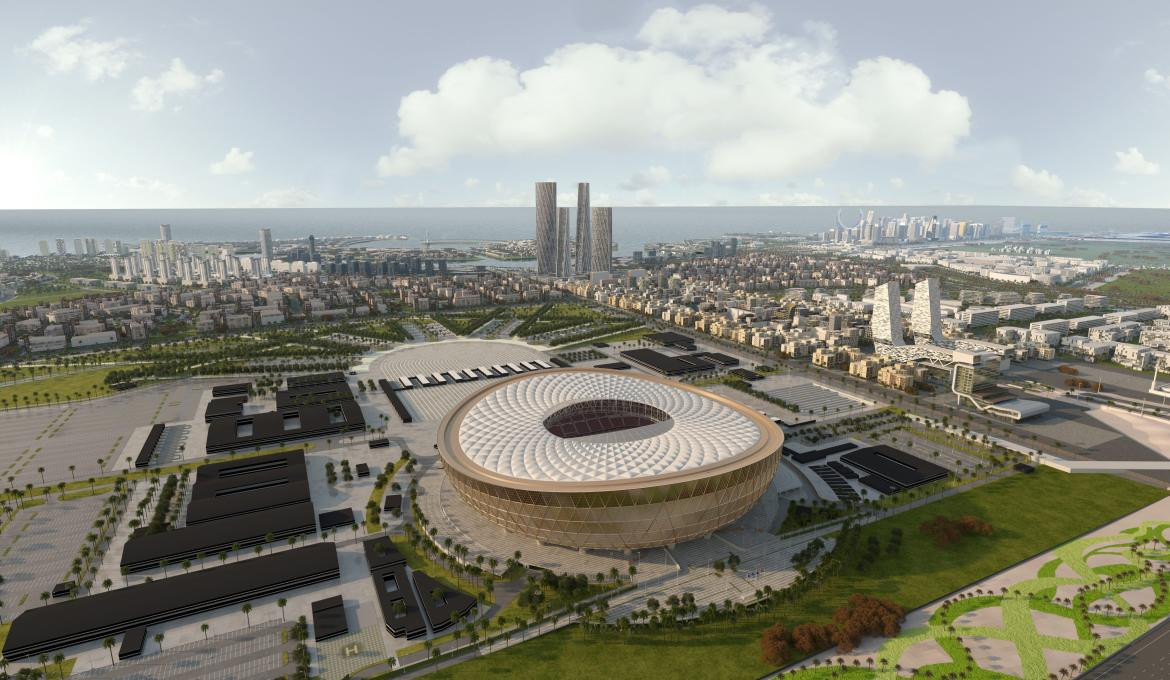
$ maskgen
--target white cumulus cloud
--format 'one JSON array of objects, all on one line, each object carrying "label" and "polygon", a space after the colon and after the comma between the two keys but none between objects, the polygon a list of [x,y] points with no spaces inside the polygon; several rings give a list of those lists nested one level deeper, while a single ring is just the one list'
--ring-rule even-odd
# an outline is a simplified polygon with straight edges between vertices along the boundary
[{"label": "white cumulus cloud", "polygon": [[1116,162],[1113,169],[1119,173],[1135,175],[1157,175],[1161,169],[1157,163],[1147,160],[1137,147],[1130,147],[1128,150],[1115,152]]},{"label": "white cumulus cloud", "polygon": [[468,188],[474,188],[479,186],[480,182],[479,178],[470,177],[464,180],[464,186]]},{"label": "white cumulus cloud", "polygon": [[763,39],[769,30],[770,18],[766,10],[757,6],[746,12],[731,11],[714,5],[703,4],[684,12],[674,8],[662,8],[653,12],[638,33],[638,38],[652,47],[670,50],[691,50],[707,52],[735,45],[757,43]]},{"label": "white cumulus cloud", "polygon": [[95,176],[99,183],[120,189],[124,189],[139,192],[154,194],[167,199],[173,199],[179,197],[182,193],[179,187],[172,183],[155,178],[138,176],[123,177],[99,171]]},{"label": "white cumulus cloud", "polygon": [[293,187],[284,188],[271,190],[257,197],[253,203],[256,207],[269,208],[289,208],[304,207],[318,201],[318,196],[312,192],[304,189]]},{"label": "white cumulus cloud", "polygon": [[206,75],[199,75],[189,70],[180,58],[173,58],[168,69],[155,77],[141,77],[132,91],[133,109],[150,112],[159,111],[164,107],[166,98],[172,95],[185,96],[197,93],[210,85],[217,84],[223,80],[224,74],[221,69],[214,69]]},{"label": "white cumulus cloud", "polygon": [[[928,76],[914,64],[884,56],[843,65],[832,30],[820,25],[808,25],[803,36],[772,35],[767,14],[758,10],[735,12],[702,5],[687,12],[660,9],[638,34],[645,44],[636,50],[595,43],[570,44],[556,49],[538,66],[525,70],[506,60],[482,57],[455,64],[440,76],[434,89],[413,91],[401,99],[398,114],[399,143],[377,161],[381,176],[403,176],[444,166],[452,157],[473,154],[552,152],[574,149],[643,149],[702,153],[707,159],[707,174],[714,179],[778,179],[826,168],[844,154],[855,153],[905,156],[929,162],[947,156],[970,130],[971,111],[967,99],[955,91],[934,90]],[[709,37],[699,30],[707,16],[722,17]]]},{"label": "white cumulus cloud", "polygon": [[93,40],[85,36],[89,29],[87,21],[76,24],[49,27],[25,47],[25,51],[37,54],[44,58],[50,71],[56,73],[69,73],[76,70],[82,72],[89,81],[96,81],[107,77],[118,78],[134,56],[125,39],[117,38],[106,41]]},{"label": "white cumulus cloud", "polygon": [[799,191],[786,194],[766,193],[759,194],[758,198],[758,202],[763,205],[776,206],[809,206],[828,205],[829,201],[824,197],[820,195],[812,193]]},{"label": "white cumulus cloud", "polygon": [[1019,164],[1013,170],[1011,176],[1012,183],[1016,188],[1025,193],[1048,199],[1056,199],[1060,197],[1064,188],[1064,182],[1060,177],[1043,169],[1035,170],[1023,164]]},{"label": "white cumulus cloud", "polygon": [[254,152],[250,151],[243,151],[237,147],[231,147],[223,159],[212,163],[209,167],[209,171],[213,174],[218,175],[232,175],[250,172],[254,169],[253,158]]},{"label": "white cumulus cloud", "polygon": [[1144,73],[1144,79],[1147,84],[1154,86],[1162,86],[1170,84],[1166,75],[1163,74],[1155,68],[1148,68]]},{"label": "white cumulus cloud", "polygon": [[40,124],[35,129],[35,134],[39,137],[45,139],[51,139],[55,136],[55,132],[54,128],[46,124]]},{"label": "white cumulus cloud", "polygon": [[660,186],[669,182],[671,178],[671,173],[666,167],[659,165],[655,165],[643,170],[637,171],[628,179],[620,184],[619,187],[624,190],[635,191]]},{"label": "white cumulus cloud", "polygon": [[896,189],[901,189],[905,187],[905,181],[900,177],[891,177],[889,180],[890,186]]}]

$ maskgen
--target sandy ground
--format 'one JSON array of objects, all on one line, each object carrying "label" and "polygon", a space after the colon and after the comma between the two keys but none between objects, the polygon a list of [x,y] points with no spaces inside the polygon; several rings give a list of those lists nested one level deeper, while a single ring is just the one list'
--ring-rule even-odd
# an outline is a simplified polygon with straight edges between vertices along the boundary
[{"label": "sandy ground", "polygon": [[1078,638],[1075,622],[1069,618],[1046,612],[1032,610],[1031,614],[1037,631],[1042,635],[1054,637],[1060,637],[1074,640]]},{"label": "sandy ground", "polygon": [[1001,606],[992,606],[975,610],[962,615],[955,619],[954,625],[959,626],[986,627],[1003,628],[1003,614]]},{"label": "sandy ground", "polygon": [[1124,557],[1118,554],[1104,553],[1099,553],[1086,558],[1086,564],[1090,567],[1097,567],[1115,565],[1127,565],[1131,562]]},{"label": "sandy ground", "polygon": [[1073,568],[1067,564],[1062,563],[1057,569],[1054,576],[1061,578],[1079,578],[1079,576]]},{"label": "sandy ground", "polygon": [[1146,587],[1141,589],[1126,591],[1121,594],[1121,597],[1132,606],[1137,608],[1141,605],[1151,606],[1155,600],[1155,593],[1152,587]]},{"label": "sandy ground", "polygon": [[1059,673],[1060,669],[1079,662],[1081,656],[1075,652],[1071,652],[1048,649],[1043,649],[1044,658],[1050,673]]},{"label": "sandy ground", "polygon": [[985,669],[1024,678],[1021,660],[1014,643],[1004,640],[980,637],[964,638],[965,645],[970,648],[976,664]]},{"label": "sandy ground", "polygon": [[1097,634],[1103,639],[1117,637],[1124,634],[1127,630],[1126,628],[1101,624],[1092,624],[1092,631]]},{"label": "sandy ground", "polygon": [[[908,647],[898,662],[905,668],[918,668],[929,665],[949,663],[952,659],[936,640],[923,640]],[[909,670],[904,673],[909,676]]]}]

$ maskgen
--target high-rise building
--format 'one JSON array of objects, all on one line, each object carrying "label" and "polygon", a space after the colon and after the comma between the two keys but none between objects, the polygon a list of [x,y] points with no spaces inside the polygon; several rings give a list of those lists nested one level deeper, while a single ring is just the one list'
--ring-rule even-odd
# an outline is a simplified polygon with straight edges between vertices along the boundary
[{"label": "high-rise building", "polygon": [[308,237],[308,257],[309,261],[317,261],[317,255],[314,235],[310,234]]},{"label": "high-rise building", "polygon": [[874,343],[899,346],[904,344],[901,305],[902,299],[898,282],[890,281],[875,288],[874,304],[871,322]]},{"label": "high-rise building", "polygon": [[63,256],[67,254],[66,248],[66,244],[65,239],[61,238],[56,238],[55,243],[56,251],[57,255]]},{"label": "high-rise building", "polygon": [[571,275],[572,270],[570,262],[570,254],[571,250],[569,222],[570,218],[570,208],[561,206],[558,211],[556,249],[556,273],[558,277],[566,277]]},{"label": "high-rise building", "polygon": [[271,262],[273,258],[273,245],[271,231],[269,228],[262,228],[259,232],[261,257]]},{"label": "high-rise building", "polygon": [[556,182],[536,182],[535,187],[535,239],[537,262],[537,273],[548,275],[555,274],[557,269],[556,260],[557,235]]},{"label": "high-rise building", "polygon": [[50,253],[48,241],[46,240],[39,240],[39,251],[42,256],[49,256]]},{"label": "high-rise building", "polygon": [[911,330],[916,340],[920,339],[935,344],[943,343],[941,316],[941,298],[939,282],[938,278],[927,278],[915,284],[911,321]]},{"label": "high-rise building", "polygon": [[593,207],[591,213],[592,227],[591,232],[592,252],[590,272],[605,272],[610,270],[612,254],[612,207]]},{"label": "high-rise building", "polygon": [[589,274],[592,260],[592,246],[590,212],[590,186],[588,182],[580,182],[578,186],[575,245],[576,251],[575,269],[578,274]]},{"label": "high-rise building", "polygon": [[160,224],[160,239],[165,242],[173,240],[171,226],[170,224]]},{"label": "high-rise building", "polygon": [[80,256],[85,254],[83,240],[79,238],[75,238],[73,241],[73,249],[75,255]]}]

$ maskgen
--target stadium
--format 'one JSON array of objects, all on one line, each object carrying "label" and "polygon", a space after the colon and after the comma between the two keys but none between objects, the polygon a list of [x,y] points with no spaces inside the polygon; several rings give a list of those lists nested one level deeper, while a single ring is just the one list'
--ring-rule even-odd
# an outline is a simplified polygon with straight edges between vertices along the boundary
[{"label": "stadium", "polygon": [[624,550],[671,545],[707,535],[744,515],[770,485],[780,460],[783,434],[770,419],[729,399],[665,379],[613,370],[569,368],[516,376],[496,382],[465,399],[440,422],[436,442],[448,479],[464,501],[495,524],[545,543],[575,548]]}]

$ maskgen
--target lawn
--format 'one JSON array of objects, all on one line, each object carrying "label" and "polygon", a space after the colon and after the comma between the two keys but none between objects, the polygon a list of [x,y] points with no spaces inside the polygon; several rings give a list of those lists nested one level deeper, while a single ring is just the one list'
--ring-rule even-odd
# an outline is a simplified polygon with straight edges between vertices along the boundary
[{"label": "lawn", "polygon": [[[1043,468],[1030,475],[1015,475],[869,525],[859,541],[863,546],[870,534],[885,542],[892,528],[902,527],[906,539],[898,556],[882,556],[863,574],[851,562],[803,600],[737,623],[706,624],[679,632],[595,633],[584,635],[575,628],[550,634],[517,647],[432,674],[438,678],[508,677],[513,679],[596,676],[611,680],[652,677],[691,677],[700,669],[702,678],[754,678],[771,670],[759,657],[759,631],[780,619],[790,626],[809,621],[826,621],[851,593],[865,593],[893,599],[910,610],[1136,510],[1164,496],[1166,492],[1109,475],[1069,475]],[[996,533],[988,537],[972,538],[948,548],[939,548],[917,530],[922,522],[939,514],[948,516],[975,515],[993,524]]]},{"label": "lawn", "polygon": [[20,294],[13,298],[0,303],[0,310],[15,308],[31,305],[46,304],[58,302],[62,300],[70,300],[82,298],[92,295],[122,292],[113,289],[93,288],[71,288],[63,290],[57,290]]},{"label": "lawn", "polygon": [[85,399],[87,390],[92,397],[103,396],[111,392],[104,381],[106,376],[118,367],[109,366],[68,373],[57,374],[47,378],[7,385],[0,387],[0,406],[7,408],[15,405],[36,404],[38,399],[42,403],[58,400],[51,397],[59,394],[59,401],[67,401],[71,399]]},{"label": "lawn", "polygon": [[[1152,242],[1142,243],[1111,241],[1038,240],[1011,244],[1050,250],[1052,256],[1073,257],[1085,259],[1106,259],[1112,264],[1127,266],[1153,266],[1170,264],[1170,245]],[[954,247],[961,250],[985,252],[997,252],[1003,248],[1003,244],[962,244]]]},{"label": "lawn", "polygon": [[1140,304],[1156,305],[1170,303],[1170,270],[1156,269],[1134,270],[1119,278],[1100,287],[1092,292],[1099,293],[1121,298]]},{"label": "lawn", "polygon": [[584,347],[592,347],[594,342],[602,342],[613,344],[625,341],[638,340],[642,339],[645,335],[656,332],[655,329],[642,326],[630,329],[605,336],[596,338],[580,343],[568,346],[564,348],[565,351]]}]

